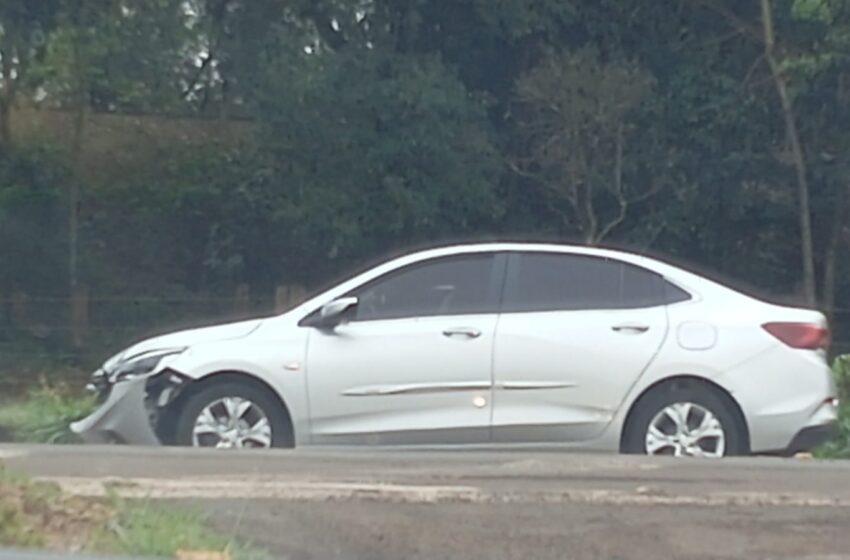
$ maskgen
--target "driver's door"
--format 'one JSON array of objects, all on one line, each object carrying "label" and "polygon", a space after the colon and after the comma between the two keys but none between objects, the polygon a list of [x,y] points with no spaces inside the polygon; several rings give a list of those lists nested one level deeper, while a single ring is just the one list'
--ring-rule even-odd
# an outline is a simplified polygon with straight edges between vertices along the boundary
[{"label": "driver's door", "polygon": [[313,329],[309,336],[307,367],[312,443],[428,444],[485,442],[489,440],[493,348],[504,257],[490,253],[477,253],[433,259],[396,270],[350,293],[359,299],[350,321],[331,329]]}]

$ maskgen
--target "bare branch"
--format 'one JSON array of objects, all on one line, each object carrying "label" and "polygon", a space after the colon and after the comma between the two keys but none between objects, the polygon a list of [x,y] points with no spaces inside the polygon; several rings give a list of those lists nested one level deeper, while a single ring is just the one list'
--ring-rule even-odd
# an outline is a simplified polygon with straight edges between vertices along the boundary
[{"label": "bare branch", "polygon": [[184,90],[181,95],[181,99],[185,99],[192,93],[193,93],[201,77],[213,59],[213,52],[210,50],[205,57],[204,57],[193,78],[189,84]]},{"label": "bare branch", "polygon": [[752,77],[759,65],[765,60],[765,56],[762,52],[755,60],[746,74],[742,84],[744,88],[748,85]]},{"label": "bare branch", "polygon": [[713,11],[722,16],[741,33],[749,36],[759,42],[764,40],[763,34],[759,28],[736,15],[734,12],[720,5],[714,0],[690,0],[694,3]]},{"label": "bare branch", "polygon": [[658,225],[658,226],[650,237],[644,245],[644,250],[648,250],[655,242],[667,226],[667,220],[662,220]]},{"label": "bare branch", "polygon": [[[704,49],[707,47],[721,44],[725,42],[741,36],[745,34],[743,30],[736,28],[729,32],[702,42],[698,43],[695,48],[700,49]],[[679,51],[684,50],[685,47],[692,48],[695,46],[688,45],[690,42],[684,42],[672,48],[673,51]]]},{"label": "bare branch", "polygon": [[614,183],[617,194],[622,196],[623,190],[623,140],[624,128],[622,123],[620,123],[617,128],[615,146],[615,172]]},{"label": "bare branch", "polygon": [[629,203],[626,198],[623,191],[623,126],[621,122],[617,129],[615,152],[614,187],[618,204],[618,213],[616,217],[608,222],[598,236],[598,241],[603,240],[610,232],[624,221]]},{"label": "bare branch", "polygon": [[542,181],[542,179],[538,174],[527,171],[518,165],[515,160],[508,159],[506,162],[509,168],[515,173],[523,177],[533,179],[537,181]]},{"label": "bare branch", "polygon": [[662,182],[656,182],[648,189],[642,193],[636,196],[632,197],[628,199],[628,204],[633,204],[641,202],[646,200],[656,195],[662,190],[663,186]]},{"label": "bare branch", "polygon": [[542,174],[527,171],[517,164],[516,161],[511,161],[510,158],[507,162],[508,167],[519,176],[530,179],[537,182],[550,191],[559,195],[563,196],[563,192],[558,186],[547,179]]}]

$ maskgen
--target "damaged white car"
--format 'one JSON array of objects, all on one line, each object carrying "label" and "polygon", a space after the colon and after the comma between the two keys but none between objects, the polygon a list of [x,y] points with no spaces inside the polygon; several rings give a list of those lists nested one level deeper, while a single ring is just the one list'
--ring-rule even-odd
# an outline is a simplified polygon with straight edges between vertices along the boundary
[{"label": "damaged white car", "polygon": [[836,419],[837,395],[824,355],[829,336],[824,317],[818,312],[768,304],[658,260],[618,251],[544,244],[478,244],[434,249],[399,258],[352,278],[280,316],[181,332],[144,341],[111,358],[94,375],[91,387],[101,395],[101,408],[71,427],[87,441],[231,448],[257,448],[349,444],[396,445],[429,444],[542,444],[633,453],[710,457],[756,453],[791,453],[811,448],[827,436]]}]

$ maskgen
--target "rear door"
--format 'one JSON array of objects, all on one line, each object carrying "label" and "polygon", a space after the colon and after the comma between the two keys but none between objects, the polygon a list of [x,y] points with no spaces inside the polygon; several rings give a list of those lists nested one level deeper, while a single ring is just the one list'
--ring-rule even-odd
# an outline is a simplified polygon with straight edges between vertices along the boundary
[{"label": "rear door", "polygon": [[510,254],[502,310],[496,333],[494,359],[493,441],[571,442],[591,439],[600,434],[610,421],[631,387],[653,359],[666,337],[667,327],[664,280],[655,273],[620,261],[592,256],[561,253],[526,252]]}]

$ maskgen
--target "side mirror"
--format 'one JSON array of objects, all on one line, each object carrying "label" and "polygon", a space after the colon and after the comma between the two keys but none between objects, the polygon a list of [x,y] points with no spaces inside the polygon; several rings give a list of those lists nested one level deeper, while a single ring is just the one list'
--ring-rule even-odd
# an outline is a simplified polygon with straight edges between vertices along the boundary
[{"label": "side mirror", "polygon": [[314,325],[320,328],[332,328],[346,321],[357,306],[359,301],[357,297],[344,297],[332,301],[324,305],[321,309]]}]

